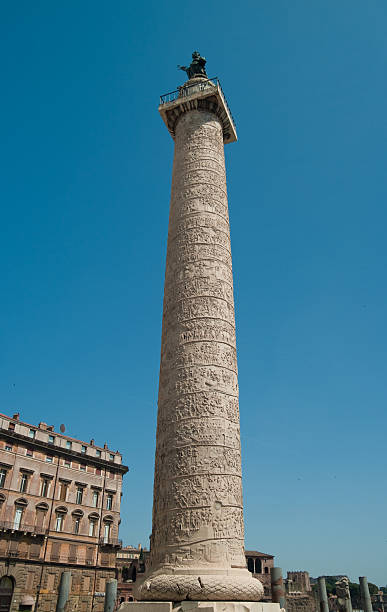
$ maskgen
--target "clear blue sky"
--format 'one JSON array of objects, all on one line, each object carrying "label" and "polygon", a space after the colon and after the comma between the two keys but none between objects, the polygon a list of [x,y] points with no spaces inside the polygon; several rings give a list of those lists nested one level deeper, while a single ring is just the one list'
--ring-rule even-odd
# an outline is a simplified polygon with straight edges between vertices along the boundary
[{"label": "clear blue sky", "polygon": [[188,62],[194,48],[206,56],[209,76],[219,75],[238,127],[239,142],[226,147],[236,300],[247,547],[272,553],[283,570],[306,569],[313,575],[347,573],[355,580],[360,574],[379,584],[387,584],[386,376],[386,289],[387,6],[385,0],[292,0],[181,2],[81,1],[23,1],[2,3],[0,26],[1,64],[1,280],[0,393],[1,413],[19,410],[24,421],[66,424],[68,434],[119,449],[131,470],[125,479],[121,531],[124,542],[147,545],[151,527],[154,446],[164,271],[173,144],[157,112],[158,95],[175,89],[184,77],[175,65]]}]

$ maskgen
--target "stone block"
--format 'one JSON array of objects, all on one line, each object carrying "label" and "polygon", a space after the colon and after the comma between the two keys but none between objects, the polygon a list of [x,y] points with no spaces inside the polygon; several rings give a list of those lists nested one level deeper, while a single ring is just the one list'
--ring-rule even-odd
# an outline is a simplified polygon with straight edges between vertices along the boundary
[{"label": "stone block", "polygon": [[172,602],[149,601],[147,602],[124,602],[119,606],[118,611],[121,612],[172,612]]},{"label": "stone block", "polygon": [[216,601],[212,602],[208,601],[186,601],[178,603],[153,601],[133,602],[123,602],[118,609],[121,612],[172,612],[172,607],[174,612],[280,612],[280,607],[278,603],[252,602],[228,602]]},{"label": "stone block", "polygon": [[280,607],[278,603],[252,602],[231,602],[223,601],[205,602],[184,601],[180,603],[181,612],[280,612]]}]

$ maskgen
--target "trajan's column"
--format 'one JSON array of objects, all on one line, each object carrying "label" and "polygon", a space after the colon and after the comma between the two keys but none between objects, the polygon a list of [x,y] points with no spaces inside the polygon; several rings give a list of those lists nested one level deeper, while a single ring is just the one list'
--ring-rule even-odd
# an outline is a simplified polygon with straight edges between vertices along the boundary
[{"label": "trajan's column", "polygon": [[224,144],[237,140],[235,125],[217,79],[207,80],[205,60],[195,51],[190,67],[184,69],[190,79],[177,91],[162,97],[159,111],[175,143],[165,282],[158,406],[153,515],[150,563],[145,579],[138,585],[136,596],[140,600],[167,601],[257,601],[263,596],[263,586],[247,571],[244,553],[244,539],[238,385],[231,253],[224,152]]}]

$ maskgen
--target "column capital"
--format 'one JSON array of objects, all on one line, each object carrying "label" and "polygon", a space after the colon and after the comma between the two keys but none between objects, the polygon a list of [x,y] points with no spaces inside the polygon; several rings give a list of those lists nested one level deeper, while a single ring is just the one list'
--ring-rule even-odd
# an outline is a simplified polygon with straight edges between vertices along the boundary
[{"label": "column capital", "polygon": [[194,77],[186,82],[183,86],[172,92],[162,95],[160,98],[159,112],[165,124],[173,139],[175,139],[175,127],[180,117],[184,114],[192,110],[203,110],[213,112],[219,119],[221,123],[223,131],[223,140],[224,144],[235,142],[237,139],[236,127],[218,78],[208,79],[200,77]]}]

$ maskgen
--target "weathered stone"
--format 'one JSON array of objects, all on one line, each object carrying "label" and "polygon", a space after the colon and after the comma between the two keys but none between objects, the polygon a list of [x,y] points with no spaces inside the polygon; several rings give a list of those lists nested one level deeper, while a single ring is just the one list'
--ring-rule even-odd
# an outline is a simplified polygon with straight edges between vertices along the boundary
[{"label": "weathered stone", "polygon": [[[151,541],[150,567],[144,580],[136,589],[137,599],[178,601],[187,600],[257,601],[263,596],[263,586],[247,571],[244,550],[244,537],[238,397],[238,386],[232,270],[224,152],[224,124],[219,117],[221,99],[217,93],[209,105],[195,108],[195,95],[190,95],[190,107],[179,101],[181,114],[173,125],[175,147],[165,282],[154,490],[153,523]],[[165,123],[170,126],[168,111],[163,110]],[[208,604],[216,612],[221,608]]]}]

